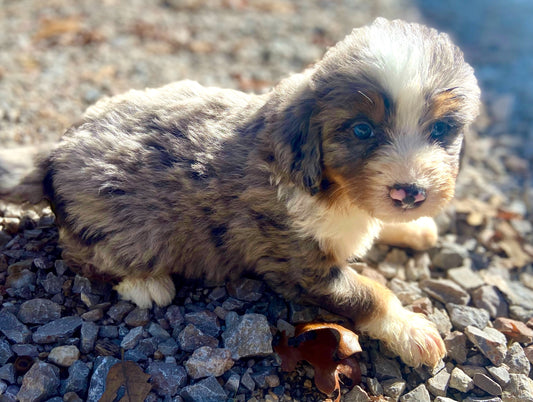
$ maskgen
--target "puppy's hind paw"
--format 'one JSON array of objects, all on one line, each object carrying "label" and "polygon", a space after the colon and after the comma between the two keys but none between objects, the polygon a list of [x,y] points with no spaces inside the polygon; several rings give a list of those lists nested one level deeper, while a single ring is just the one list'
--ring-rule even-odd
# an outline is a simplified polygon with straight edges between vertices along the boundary
[{"label": "puppy's hind paw", "polygon": [[418,367],[424,364],[430,367],[435,367],[438,363],[446,354],[446,349],[443,341],[435,325],[424,316],[404,309],[395,297],[390,303],[385,316],[377,319],[361,328],[371,336],[379,339],[384,342],[391,351],[400,356],[405,363],[413,367]]},{"label": "puppy's hind paw", "polygon": [[151,277],[146,279],[134,278],[126,278],[113,288],[118,292],[122,299],[131,301],[141,308],[151,308],[153,302],[162,307],[169,305],[172,301],[175,295],[175,287],[170,276],[166,275],[167,276]]}]

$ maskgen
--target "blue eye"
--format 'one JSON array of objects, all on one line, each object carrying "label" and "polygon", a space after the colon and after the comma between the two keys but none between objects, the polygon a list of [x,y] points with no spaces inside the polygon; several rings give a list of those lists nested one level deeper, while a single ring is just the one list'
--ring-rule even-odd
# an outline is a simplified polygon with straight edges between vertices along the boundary
[{"label": "blue eye", "polygon": [[374,134],[373,129],[371,125],[367,123],[357,123],[353,128],[354,135],[358,138],[363,140],[372,137]]},{"label": "blue eye", "polygon": [[451,125],[447,123],[442,121],[439,121],[435,123],[434,124],[431,131],[431,136],[434,138],[441,138],[447,135],[451,129]]}]

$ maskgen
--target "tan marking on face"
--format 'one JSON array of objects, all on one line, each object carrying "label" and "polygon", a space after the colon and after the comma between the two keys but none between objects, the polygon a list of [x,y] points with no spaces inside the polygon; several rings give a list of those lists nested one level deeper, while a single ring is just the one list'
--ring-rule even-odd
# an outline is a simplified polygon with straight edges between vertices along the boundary
[{"label": "tan marking on face", "polygon": [[437,121],[447,117],[455,115],[461,109],[463,105],[463,101],[460,97],[455,94],[453,90],[445,90],[435,95],[431,98],[430,105],[429,109],[425,117],[425,121]]}]

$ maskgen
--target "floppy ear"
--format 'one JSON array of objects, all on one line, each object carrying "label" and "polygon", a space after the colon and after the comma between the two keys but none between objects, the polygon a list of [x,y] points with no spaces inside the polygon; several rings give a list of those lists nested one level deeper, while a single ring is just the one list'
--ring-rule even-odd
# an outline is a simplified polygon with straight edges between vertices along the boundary
[{"label": "floppy ear", "polygon": [[322,157],[321,144],[321,131],[318,123],[313,122],[313,116],[317,102],[312,98],[307,98],[299,100],[286,108],[282,116],[281,133],[284,141],[290,146],[291,154],[290,166],[288,166],[289,173],[291,178],[294,183],[302,187],[312,195],[314,195],[320,190],[320,186],[322,179],[322,172],[321,161]]}]

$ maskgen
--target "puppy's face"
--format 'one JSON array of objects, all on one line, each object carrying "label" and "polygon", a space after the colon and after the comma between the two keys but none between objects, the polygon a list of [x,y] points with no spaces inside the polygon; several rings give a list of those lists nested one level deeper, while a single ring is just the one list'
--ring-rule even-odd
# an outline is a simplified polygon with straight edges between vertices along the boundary
[{"label": "puppy's face", "polygon": [[312,78],[312,90],[315,95],[315,104],[310,120],[310,130],[320,136],[321,172],[321,197],[333,203],[343,199],[384,221],[408,221],[423,216],[434,216],[453,196],[463,139],[463,132],[477,115],[479,104],[479,89],[470,66],[464,62],[461,52],[452,44],[447,36],[419,25],[412,25],[397,21],[378,20],[371,26],[356,30],[342,42],[330,50],[317,66]]}]

